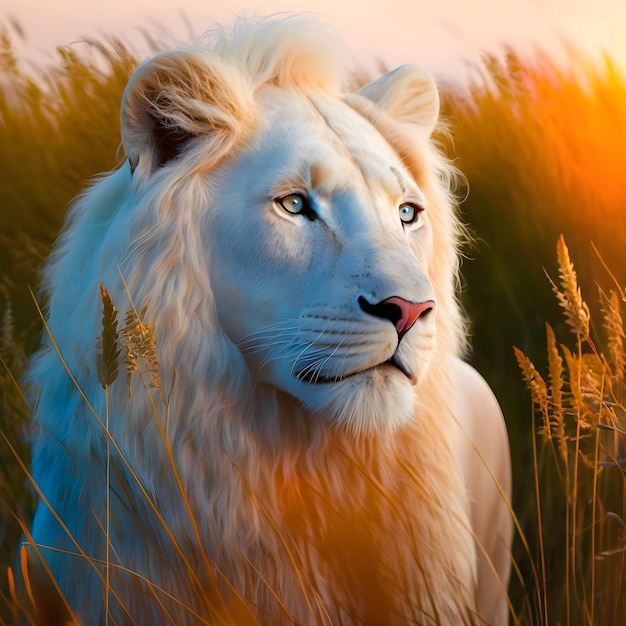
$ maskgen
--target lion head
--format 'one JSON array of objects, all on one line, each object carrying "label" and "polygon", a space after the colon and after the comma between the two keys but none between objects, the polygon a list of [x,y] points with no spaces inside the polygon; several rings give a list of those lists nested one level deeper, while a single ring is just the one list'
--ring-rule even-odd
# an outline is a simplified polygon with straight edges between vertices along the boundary
[{"label": "lion head", "polygon": [[[277,37],[270,26],[246,46],[224,39],[215,48],[162,54],[141,65],[126,89],[122,109],[123,146],[130,160],[137,215],[142,231],[158,216],[148,241],[137,243],[130,255],[161,254],[149,267],[162,275],[136,278],[138,297],[156,314],[169,304],[154,286],[168,291],[184,280],[191,300],[185,307],[178,339],[201,318],[212,319],[211,333],[219,333],[222,346],[252,384],[269,386],[298,400],[309,413],[357,432],[401,426],[414,416],[422,381],[435,351],[453,351],[459,346],[459,317],[453,293],[455,274],[455,226],[447,186],[451,172],[429,142],[438,119],[439,101],[435,84],[419,67],[404,66],[353,92],[344,91],[328,70],[327,50],[304,45],[285,30]],[[190,275],[189,255],[202,277],[200,282]],[[167,220],[176,221],[176,234],[162,227]],[[195,336],[191,343],[206,342],[206,336]],[[172,326],[170,313],[161,328]]]}]

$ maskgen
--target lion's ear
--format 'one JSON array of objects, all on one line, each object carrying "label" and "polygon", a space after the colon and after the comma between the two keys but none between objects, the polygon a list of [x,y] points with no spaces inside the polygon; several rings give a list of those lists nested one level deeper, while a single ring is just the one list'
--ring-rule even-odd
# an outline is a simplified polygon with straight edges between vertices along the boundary
[{"label": "lion's ear", "polygon": [[209,166],[223,156],[238,140],[248,127],[252,116],[252,97],[249,85],[235,68],[206,53],[195,51],[177,51],[162,53],[140,65],[131,78],[124,92],[121,109],[121,126],[123,147],[133,169],[140,167],[150,171],[167,163],[192,149],[195,138],[209,136],[213,141],[203,144],[203,153]]},{"label": "lion's ear", "polygon": [[435,128],[439,115],[439,96],[437,88],[431,76],[420,67],[412,65],[402,65],[361,88],[356,93],[375,103],[380,108],[393,118],[401,122],[413,124],[419,126],[425,134],[429,136]]}]

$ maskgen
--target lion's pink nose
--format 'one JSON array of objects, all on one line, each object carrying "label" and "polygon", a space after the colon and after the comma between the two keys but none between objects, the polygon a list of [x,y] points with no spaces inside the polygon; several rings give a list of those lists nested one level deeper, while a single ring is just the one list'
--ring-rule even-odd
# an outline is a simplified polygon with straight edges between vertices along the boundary
[{"label": "lion's pink nose", "polygon": [[397,296],[393,296],[374,304],[370,304],[364,297],[359,297],[358,301],[361,308],[366,313],[389,320],[393,323],[400,339],[405,335],[419,318],[425,315],[434,308],[435,304],[432,300],[416,303]]}]

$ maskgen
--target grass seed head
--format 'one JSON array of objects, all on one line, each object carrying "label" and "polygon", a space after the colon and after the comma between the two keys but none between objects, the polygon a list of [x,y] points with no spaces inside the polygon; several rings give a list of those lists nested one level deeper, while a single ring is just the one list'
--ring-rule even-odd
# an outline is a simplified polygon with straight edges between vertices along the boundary
[{"label": "grass seed head", "polygon": [[557,245],[557,258],[559,270],[559,280],[562,291],[550,280],[560,306],[564,309],[566,322],[573,332],[583,340],[589,338],[589,331],[590,313],[587,304],[583,301],[580,288],[578,286],[576,273],[573,264],[570,259],[568,250],[563,235],[560,235]]},{"label": "grass seed head", "polygon": [[135,374],[140,376],[144,373],[148,373],[150,387],[161,390],[160,365],[156,349],[156,337],[153,324],[145,324],[141,319],[145,314],[145,308],[139,316],[133,307],[127,312],[124,327],[121,332],[124,339],[124,347],[126,351],[125,362],[129,374]]},{"label": "grass seed head", "polygon": [[99,350],[97,358],[97,370],[98,380],[103,388],[110,386],[118,376],[119,370],[119,357],[120,353],[117,315],[117,311],[104,285],[100,284],[100,290],[103,310],[102,319],[102,332],[99,341]]},{"label": "grass seed head", "polygon": [[604,323],[603,325],[607,334],[607,349],[609,362],[613,369],[613,376],[619,380],[623,380],[626,372],[626,354],[624,350],[624,341],[625,337],[623,321],[620,308],[620,296],[616,291],[612,290],[608,296],[604,292],[600,291],[600,299]]}]

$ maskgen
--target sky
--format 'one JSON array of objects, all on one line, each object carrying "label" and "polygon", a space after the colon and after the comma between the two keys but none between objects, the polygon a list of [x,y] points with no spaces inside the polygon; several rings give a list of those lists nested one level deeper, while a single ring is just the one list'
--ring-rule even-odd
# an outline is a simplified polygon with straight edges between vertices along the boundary
[{"label": "sky", "polygon": [[479,60],[482,51],[497,52],[505,43],[524,53],[538,46],[559,57],[564,37],[594,56],[607,49],[617,61],[626,65],[626,0],[194,0],[81,0],[0,0],[4,8],[0,9],[0,21],[16,20],[25,32],[25,47],[29,58],[39,62],[52,57],[56,45],[73,45],[86,37],[116,35],[131,43],[141,56],[144,29],[152,35],[165,35],[167,42],[185,41],[190,33],[200,35],[216,23],[229,24],[238,14],[267,15],[286,11],[313,13],[338,31],[352,57],[365,68],[373,68],[379,60],[389,67],[408,62],[420,64],[436,75],[455,78],[463,76]]}]

